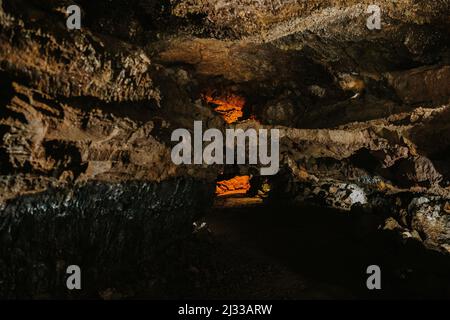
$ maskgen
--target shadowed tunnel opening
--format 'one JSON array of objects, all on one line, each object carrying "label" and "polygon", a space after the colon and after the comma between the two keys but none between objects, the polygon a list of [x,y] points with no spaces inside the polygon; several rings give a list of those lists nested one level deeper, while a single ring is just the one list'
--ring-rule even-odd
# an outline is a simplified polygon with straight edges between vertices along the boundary
[{"label": "shadowed tunnel opening", "polygon": [[[377,230],[374,224],[375,216],[367,215],[308,205],[290,205],[286,203],[270,203],[266,204],[237,201],[225,208],[217,207],[206,216],[205,220],[216,240],[228,247],[234,248],[248,259],[255,259],[260,267],[252,277],[263,278],[262,282],[250,282],[258,298],[270,291],[278,291],[275,296],[281,298],[387,298],[391,299],[412,298],[436,298],[449,297],[448,285],[442,279],[448,279],[447,269],[450,265],[449,259],[436,252],[428,251],[418,240],[403,240],[394,232],[387,230]],[[382,290],[368,290],[366,284],[368,277],[367,268],[372,265],[378,265],[382,271]],[[240,269],[239,262],[235,262],[223,268]],[[265,274],[264,267],[271,267],[279,272]],[[428,265],[435,266],[432,271]]]},{"label": "shadowed tunnel opening", "polygon": [[[218,246],[224,246],[223,254],[216,254],[206,259],[217,260],[224,264],[215,272],[235,272],[252,265],[249,272],[245,272],[243,283],[239,285],[233,279],[236,292],[229,296],[225,288],[221,293],[212,291],[220,297],[247,297],[247,288],[254,293],[251,297],[260,298],[272,291],[272,297],[282,298],[395,299],[450,298],[448,269],[450,265],[449,257],[425,247],[419,239],[406,238],[389,225],[392,221],[383,209],[369,210],[356,206],[349,210],[342,210],[306,202],[295,202],[278,189],[288,183],[284,170],[276,177],[222,175],[218,179],[215,206],[202,220],[206,223],[204,234]],[[369,290],[366,283],[371,274],[367,269],[373,265],[381,267],[382,290]],[[367,154],[364,149],[354,160],[357,164],[364,163],[372,169],[376,166],[376,161],[367,161]],[[212,293],[207,288],[192,291],[200,296]]]}]

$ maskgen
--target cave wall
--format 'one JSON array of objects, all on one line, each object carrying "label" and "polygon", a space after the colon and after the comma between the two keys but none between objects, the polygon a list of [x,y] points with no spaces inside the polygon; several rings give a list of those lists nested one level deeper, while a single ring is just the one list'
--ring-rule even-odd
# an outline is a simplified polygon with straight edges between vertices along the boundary
[{"label": "cave wall", "polygon": [[[138,252],[152,249],[146,260],[166,243],[190,232],[190,224],[209,207],[213,197],[215,178],[229,171],[238,174],[255,174],[255,167],[244,165],[232,168],[215,165],[175,166],[170,159],[170,132],[179,127],[192,129],[194,120],[202,120],[207,128],[279,128],[282,133],[280,144],[281,172],[272,181],[272,196],[350,210],[356,207],[382,212],[383,217],[394,217],[403,232],[418,232],[417,240],[446,253],[450,249],[449,190],[450,99],[449,1],[380,1],[383,25],[380,31],[366,28],[367,6],[373,1],[315,0],[310,1],[194,0],[76,1],[56,0],[50,1],[16,0],[3,2],[0,11],[0,167],[0,237],[3,243],[0,272],[9,283],[2,296],[26,292],[30,295],[59,290],[54,279],[41,283],[50,274],[59,274],[57,262],[99,256],[96,275],[100,275],[109,261],[130,254],[116,270],[126,270],[129,258],[141,266]],[[245,98],[244,119],[228,126],[203,98],[206,92],[238,95]],[[72,3],[82,8],[82,30],[67,31],[65,9]],[[16,282],[22,275],[14,270],[36,266],[36,276]],[[33,236],[44,252],[26,256]],[[128,234],[127,230],[142,235],[142,240]],[[103,252],[102,246],[120,248]],[[112,239],[119,234],[125,235],[120,241]]]}]

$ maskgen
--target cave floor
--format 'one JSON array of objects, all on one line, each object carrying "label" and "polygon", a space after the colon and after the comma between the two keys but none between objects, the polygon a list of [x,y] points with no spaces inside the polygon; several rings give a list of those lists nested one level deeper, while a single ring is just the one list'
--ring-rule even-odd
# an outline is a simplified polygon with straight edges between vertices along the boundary
[{"label": "cave floor", "polygon": [[[204,220],[206,226],[193,234],[191,238],[165,251],[165,258],[158,276],[143,292],[135,293],[138,297],[174,299],[352,299],[415,298],[448,297],[448,293],[438,285],[443,280],[428,272],[427,263],[440,263],[433,254],[414,245],[400,246],[393,235],[385,232],[375,233],[369,237],[361,236],[357,219],[348,213],[315,207],[263,206],[250,201],[252,205],[242,207],[214,208]],[[369,291],[366,286],[366,268],[373,264],[380,265],[382,272],[382,290]]]}]

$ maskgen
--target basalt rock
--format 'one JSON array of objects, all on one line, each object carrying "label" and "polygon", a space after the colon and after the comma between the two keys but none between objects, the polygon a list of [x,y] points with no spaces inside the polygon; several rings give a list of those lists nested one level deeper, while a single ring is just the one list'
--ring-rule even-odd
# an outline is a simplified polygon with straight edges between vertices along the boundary
[{"label": "basalt rock", "polygon": [[[208,194],[213,187],[192,179],[172,179],[158,183],[130,181],[125,183],[88,183],[82,186],[62,188],[51,188],[41,193],[18,197],[2,206],[0,218],[2,244],[0,257],[0,275],[1,283],[0,296],[8,298],[18,298],[83,297],[87,298],[98,297],[99,292],[111,287],[131,290],[135,290],[153,276],[149,271],[149,266],[155,263],[161,250],[172,242],[191,232],[192,222],[200,217],[204,208],[210,205]],[[84,276],[82,293],[69,295],[65,284],[66,270],[69,265],[81,265]]]}]

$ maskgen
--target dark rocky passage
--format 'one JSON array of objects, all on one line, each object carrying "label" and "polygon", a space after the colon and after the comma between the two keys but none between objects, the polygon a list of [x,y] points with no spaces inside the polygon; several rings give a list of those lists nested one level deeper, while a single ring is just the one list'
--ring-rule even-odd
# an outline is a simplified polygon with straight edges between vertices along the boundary
[{"label": "dark rocky passage", "polygon": [[[4,0],[0,2],[0,298],[151,298],[187,297],[346,298],[449,298],[450,210],[450,0],[317,0],[303,1],[255,0]],[[261,177],[259,164],[176,165],[171,158],[173,131],[182,127],[194,132],[194,121],[202,121],[203,129],[279,129],[279,173]],[[365,269],[369,263],[383,266],[383,291],[367,292]],[[83,291],[68,291],[65,282],[67,265],[78,264],[83,271]],[[81,8],[81,30],[67,30],[67,9],[71,4]],[[380,6],[381,29],[368,29],[368,5]],[[234,186],[217,183],[237,176],[246,178]],[[232,197],[215,196],[217,185]],[[211,233],[200,225],[205,218]]]},{"label": "dark rocky passage", "polygon": [[[262,267],[249,278],[260,276],[258,281],[242,284],[241,298],[247,298],[245,290],[253,291],[253,298],[306,299],[396,299],[449,298],[448,275],[449,259],[434,252],[427,251],[417,240],[404,241],[393,232],[387,231],[361,233],[360,229],[367,223],[368,217],[354,216],[335,210],[304,206],[294,207],[278,205],[274,206],[223,210],[207,218],[212,233],[217,239],[245,252],[247,256],[257,256],[260,260],[255,264]],[[368,291],[366,285],[367,274],[365,269],[376,262],[383,271],[383,291]],[[436,268],[432,270],[428,269],[431,263]],[[263,268],[272,268],[272,272],[268,272]],[[235,292],[227,296],[232,299]]]},{"label": "dark rocky passage", "polygon": [[[149,282],[139,287],[139,291],[125,291],[109,289],[99,293],[102,298],[225,299],[420,299],[449,298],[448,275],[450,259],[438,253],[428,250],[416,239],[405,240],[390,230],[366,232],[361,232],[370,217],[350,215],[345,212],[308,206],[278,205],[274,206],[230,207],[210,212],[204,220],[208,224],[181,242],[171,246],[159,256],[159,266],[154,265],[158,275]],[[383,269],[383,291],[368,291],[365,284],[367,279],[366,268],[375,262]]]}]

